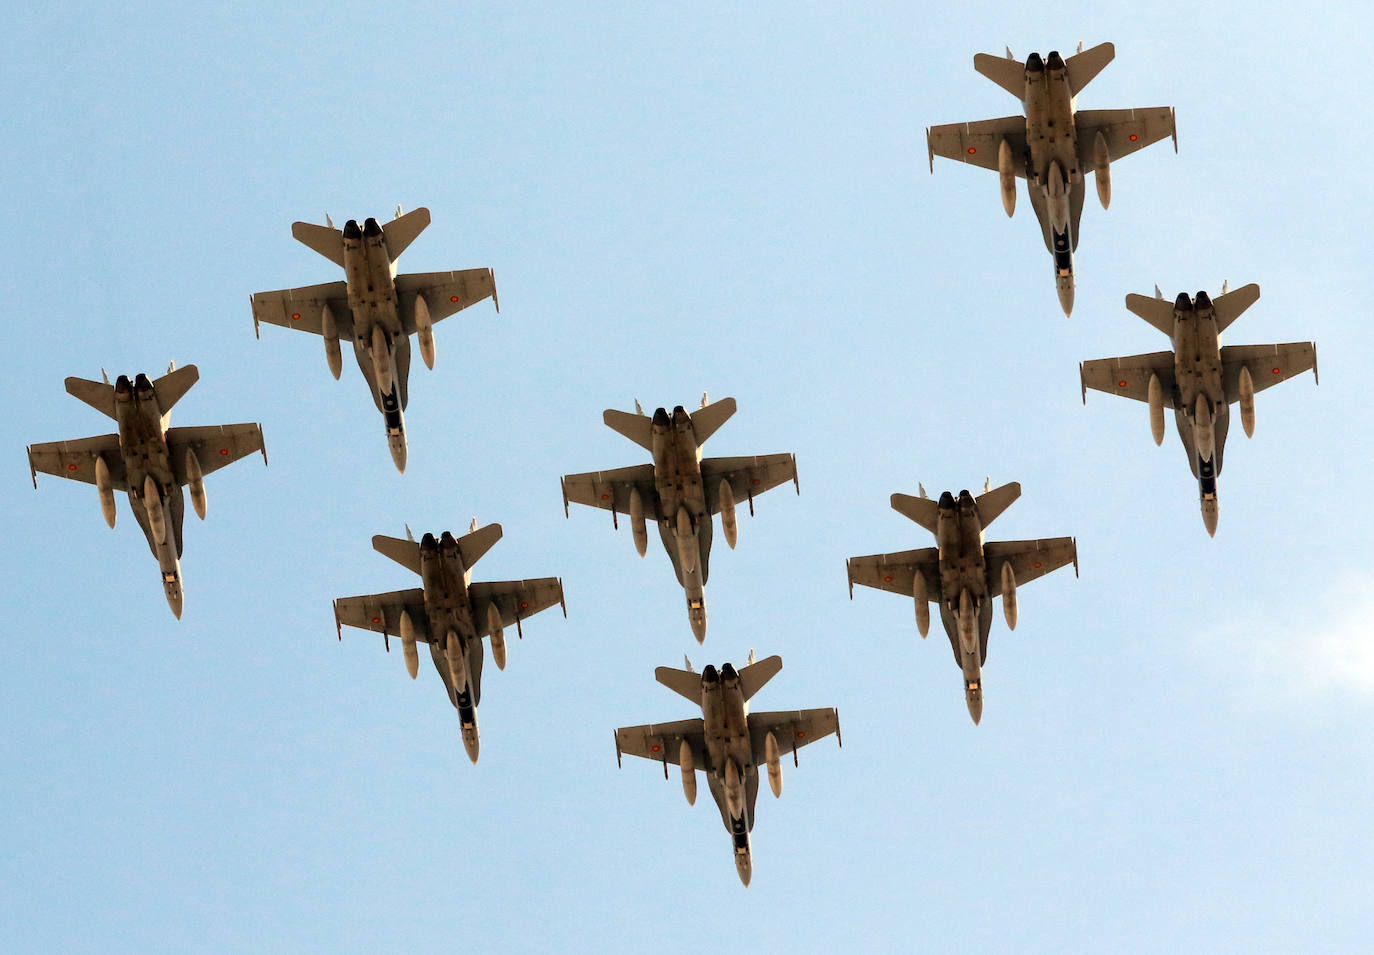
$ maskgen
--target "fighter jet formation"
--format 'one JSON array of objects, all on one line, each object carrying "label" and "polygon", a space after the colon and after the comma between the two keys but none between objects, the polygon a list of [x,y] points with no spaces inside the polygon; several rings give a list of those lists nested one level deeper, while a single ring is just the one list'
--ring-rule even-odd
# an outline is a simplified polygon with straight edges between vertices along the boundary
[{"label": "fighter jet formation", "polygon": [[140,372],[133,380],[122,374],[112,384],[71,377],[64,381],[68,393],[118,422],[118,433],[83,439],[32,445],[27,450],[34,488],[38,471],[96,485],[102,514],[110,529],[116,525],[115,491],[126,491],[130,507],[158,564],[164,593],[173,614],[180,619],[185,599],[180,563],[183,549],[184,486],[189,486],[194,510],[203,521],[208,505],[203,477],[257,450],[266,456],[260,425],[250,423],[197,427],[168,428],[172,408],[200,378],[195,365],[187,365],[153,381]]},{"label": "fighter jet formation", "polygon": [[1077,571],[1076,540],[1066,538],[984,543],[983,531],[1021,495],[1020,484],[1012,482],[974,497],[963,489],[956,500],[949,490],[942,493],[937,504],[927,498],[896,493],[891,496],[892,508],[935,534],[938,547],[852,558],[846,562],[851,600],[855,583],[912,597],[921,638],[928,636],[931,601],[938,604],[940,616],[962,674],[968,711],[976,725],[981,721],[983,709],[982,665],[986,663],[988,639],[993,616],[992,601],[1000,595],[1008,628],[1015,629],[1018,617],[1017,587],[1072,562]]},{"label": "fighter jet formation", "polygon": [[782,453],[751,457],[701,458],[702,446],[737,409],[733,397],[708,404],[704,394],[698,411],[691,413],[676,405],[671,415],[661,406],[650,419],[638,406],[636,415],[609,409],[602,415],[606,425],[652,453],[652,464],[563,476],[561,483],[566,517],[570,501],[611,511],[616,529],[619,514],[629,515],[635,547],[642,558],[647,551],[647,520],[654,519],[678,580],[685,590],[689,622],[699,643],[705,640],[707,617],[703,590],[708,578],[714,514],[719,513],[726,542],[733,550],[738,538],[737,500],[747,500],[751,516],[754,512],[754,497],[791,479],[799,494],[794,454]]},{"label": "fighter jet formation", "polygon": [[1076,95],[1116,56],[1113,44],[1104,43],[1065,59],[1054,50],[1044,59],[1032,52],[1023,65],[1008,50],[1005,59],[982,53],[974,57],[974,69],[1022,101],[1026,115],[927,128],[927,144],[932,174],[936,155],[998,171],[1003,205],[1009,218],[1015,211],[1017,177],[1027,179],[1027,192],[1052,258],[1057,292],[1065,316],[1071,314],[1074,298],[1073,252],[1077,250],[1079,225],[1086,193],[1085,173],[1095,173],[1097,194],[1105,210],[1111,197],[1110,163],[1170,135],[1178,151],[1173,108],[1076,111]]},{"label": "fighter jet formation", "polygon": [[[1015,212],[1017,177],[1023,178],[1053,262],[1059,304],[1070,315],[1074,296],[1073,261],[1089,171],[1104,209],[1110,204],[1110,163],[1169,135],[1177,141],[1172,108],[1076,111],[1075,97],[1115,56],[1106,42],[1068,58],[975,55],[974,68],[1020,99],[1025,115],[927,128],[930,165],[937,155],[998,171],[1006,214]],[[344,281],[251,295],[255,335],[263,322],[320,335],[332,377],[342,376],[341,340],[348,339],[383,420],[392,462],[404,474],[411,334],[427,367],[434,368],[434,323],[489,297],[499,309],[492,269],[397,275],[396,260],[431,222],[427,208],[402,214],[388,222],[348,220],[344,229],[294,222],[292,236],[345,270]],[[705,595],[716,514],[730,548],[738,542],[738,506],[790,480],[800,493],[794,454],[702,458],[702,447],[737,410],[733,397],[710,403],[704,394],[697,410],[604,411],[603,423],[652,454],[650,463],[560,478],[565,518],[572,502],[628,516],[635,548],[644,557],[652,519],[686,598],[689,629],[698,644],[706,637]],[[153,381],[143,374],[109,383],[67,378],[66,391],[118,422],[117,434],[28,447],[34,488],[38,471],[95,484],[106,523],[115,526],[114,491],[123,491],[158,563],[166,599],[177,617],[182,616],[183,485],[201,519],[206,516],[205,476],[255,450],[265,454],[262,430],[256,423],[170,429],[170,411],[199,377],[192,364]],[[1253,434],[1256,393],[1317,365],[1314,342],[1221,347],[1220,336],[1260,295],[1254,284],[1220,295],[1126,296],[1127,308],[1170,337],[1174,350],[1080,364],[1080,386],[1147,402],[1155,444],[1162,443],[1164,408],[1171,408],[1198,488],[1205,527],[1214,536],[1218,517],[1217,489],[1232,402],[1239,403],[1246,435]],[[506,631],[557,603],[567,614],[561,577],[473,583],[473,567],[502,536],[501,524],[478,527],[475,518],[466,535],[373,536],[373,548],[421,577],[421,587],[333,600],[337,636],[348,626],[400,639],[408,674],[418,678],[420,642],[425,644],[458,718],[463,747],[474,764],[481,750],[477,719],[486,639],[498,669],[506,668]],[[985,530],[1020,496],[1020,484],[989,487],[981,494],[891,495],[891,507],[934,534],[936,547],[849,558],[846,569],[851,600],[855,583],[913,599],[918,631],[926,638],[934,602],[961,673],[967,710],[976,725],[983,717],[983,675],[996,598],[1011,630],[1018,621],[1017,588],[1070,563],[1079,571],[1076,537],[984,542]],[[627,754],[679,766],[686,800],[694,804],[700,769],[730,835],[737,874],[746,887],[753,874],[751,841],[761,764],[775,796],[782,794],[781,756],[840,730],[834,708],[750,714],[749,701],[783,666],[779,655],[755,662],[751,651],[748,665],[655,670],[656,680],[701,707],[701,718],[615,729],[617,763]]]},{"label": "fighter jet formation", "polygon": [[755,663],[751,653],[749,665],[739,670],[726,662],[719,670],[708,664],[700,675],[692,671],[660,667],[655,670],[655,680],[701,707],[702,717],[667,723],[618,728],[615,732],[617,762],[626,754],[662,762],[666,780],[670,762],[679,766],[687,803],[694,805],[697,792],[696,768],[701,768],[731,839],[736,869],[742,883],[748,887],[752,876],[752,858],[750,841],[759,782],[758,765],[766,766],[773,796],[782,796],[781,754],[790,750],[796,766],[797,749],[833,733],[840,739],[839,717],[833,708],[749,714],[748,701],[782,669],[782,659],[776,654]]}]

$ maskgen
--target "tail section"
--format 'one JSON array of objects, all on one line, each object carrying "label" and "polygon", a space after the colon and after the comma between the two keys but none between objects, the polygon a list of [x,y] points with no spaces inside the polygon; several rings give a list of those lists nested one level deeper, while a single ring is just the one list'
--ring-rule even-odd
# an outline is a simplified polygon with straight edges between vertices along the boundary
[{"label": "tail section", "polygon": [[326,227],[299,221],[292,224],[292,235],[300,242],[343,268],[344,264],[342,233],[331,226]]},{"label": "tail section", "polygon": [[653,451],[652,430],[652,419],[642,414],[632,414],[608,408],[603,414],[603,420],[606,425],[649,451]]},{"label": "tail section", "polygon": [[1152,297],[1133,293],[1126,296],[1125,304],[1128,310],[1168,336],[1173,337],[1175,320],[1175,304],[1160,297],[1158,287],[1156,284],[1156,296]]},{"label": "tail section", "polygon": [[725,398],[703,407],[690,414],[698,446],[703,444],[738,410],[734,398]]},{"label": "tail section", "polygon": [[502,526],[498,523],[493,523],[457,539],[464,566],[470,570],[502,536]]},{"label": "tail section", "polygon": [[381,535],[377,535],[372,538],[373,549],[417,574],[421,573],[420,545],[412,539],[406,540]]},{"label": "tail section", "polygon": [[681,670],[665,667],[657,667],[655,671],[655,679],[661,684],[698,705],[702,702],[702,677],[691,670]]},{"label": "tail section", "polygon": [[987,492],[977,497],[976,501],[982,526],[986,528],[1020,496],[1022,490],[1018,482],[1012,482]]},{"label": "tail section", "polygon": [[67,377],[64,384],[68,393],[111,418],[115,418],[115,388],[107,382],[99,382],[73,377]]},{"label": "tail section", "polygon": [[974,56],[974,69],[1001,87],[1021,101],[1025,94],[1025,67],[1023,63],[1009,57],[1005,58],[981,53]]},{"label": "tail section", "polygon": [[933,534],[937,532],[938,504],[925,497],[915,497],[904,494],[896,493],[891,496],[890,501],[892,508],[925,528]]},{"label": "tail section", "polygon": [[1087,50],[1079,52],[1065,61],[1071,93],[1074,97],[1115,58],[1114,44],[1106,42]]},{"label": "tail section", "polygon": [[780,671],[782,667],[782,658],[777,655],[773,655],[751,664],[738,671],[742,695],[746,702]]},{"label": "tail section", "polygon": [[394,263],[410,244],[431,222],[430,213],[427,208],[421,207],[400,216],[382,226],[390,259]]},{"label": "tail section", "polygon": [[198,369],[193,363],[170,372],[152,383],[160,411],[165,416],[172,408],[191,388],[198,380]]},{"label": "tail section", "polygon": [[1253,282],[1233,291],[1225,292],[1212,301],[1218,332],[1222,332],[1260,298],[1260,287]]}]

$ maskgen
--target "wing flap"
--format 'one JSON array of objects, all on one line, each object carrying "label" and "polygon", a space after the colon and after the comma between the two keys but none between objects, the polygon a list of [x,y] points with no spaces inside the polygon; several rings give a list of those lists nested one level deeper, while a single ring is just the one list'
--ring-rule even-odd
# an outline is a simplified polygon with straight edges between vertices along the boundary
[{"label": "wing flap", "polygon": [[702,719],[697,718],[661,724],[650,724],[615,729],[618,762],[621,755],[632,755],[662,763],[680,764],[681,744],[685,739],[692,754],[695,768],[707,769],[710,764],[704,741],[704,724]]},{"label": "wing flap", "polygon": [[790,752],[794,754],[802,747],[833,734],[839,735],[838,713],[833,707],[803,710],[752,713],[748,716],[751,744],[756,764],[763,765],[766,761],[766,738],[769,732],[773,733],[780,753]]},{"label": "wing flap", "polygon": [[937,156],[978,166],[993,171],[998,171],[1000,141],[1006,139],[1011,149],[1015,174],[1022,179],[1026,177],[1025,157],[1028,153],[1025,117],[1018,115],[976,122],[951,124],[931,127],[927,131],[928,152],[931,162]]},{"label": "wing flap", "polygon": [[1175,133],[1174,111],[1169,106],[1138,109],[1104,110],[1079,110],[1074,116],[1081,169],[1094,169],[1093,151],[1096,133],[1101,132],[1107,147],[1109,160],[1113,162]]},{"label": "wing flap", "polygon": [[631,488],[639,490],[647,520],[660,520],[657,492],[655,488],[653,465],[644,464],[603,472],[590,472],[565,476],[561,479],[565,506],[571,502],[597,507],[621,514],[628,514]]},{"label": "wing flap", "polygon": [[489,267],[466,270],[398,275],[395,281],[400,317],[406,334],[415,334],[415,302],[417,295],[423,294],[431,322],[435,323],[487,298],[496,299],[496,289],[493,272]]}]

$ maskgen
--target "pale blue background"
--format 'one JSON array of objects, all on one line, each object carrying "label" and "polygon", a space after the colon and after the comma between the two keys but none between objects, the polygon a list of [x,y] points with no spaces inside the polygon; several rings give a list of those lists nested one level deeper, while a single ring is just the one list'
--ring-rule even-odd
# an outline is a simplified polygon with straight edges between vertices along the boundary
[{"label": "pale blue background", "polygon": [[[9,413],[0,426],[8,631],[0,646],[0,948],[9,951],[709,950],[1364,951],[1371,925],[1374,672],[1369,533],[1369,15],[1350,5],[953,5],[922,13],[909,4],[393,4],[25,6],[10,12],[2,63]],[[1075,316],[1064,319],[1028,202],[1006,222],[993,175],[944,161],[927,173],[923,126],[1014,114],[1019,104],[971,69],[975,51],[1071,49],[1112,39],[1119,57],[1079,98],[1083,108],[1177,106],[1180,154],[1163,142],[1115,166],[1112,209],[1084,211]],[[395,204],[430,207],[434,224],[400,260],[404,271],[494,266],[504,311],[482,304],[439,326],[437,368],[412,370],[409,471],[397,475],[354,362],[333,383],[319,341],[269,326],[253,340],[249,293],[338,279],[338,269],[290,239],[290,221],[389,215]],[[92,489],[45,477],[30,490],[23,445],[107,432],[112,424],[62,392],[62,377],[162,371],[168,359],[199,364],[202,382],[175,410],[175,424],[262,421],[272,466],[250,458],[211,478],[209,521],[187,517],[185,619],[173,620],[126,502],[107,532]],[[717,536],[705,648],[693,642],[669,563],[656,541],[643,562],[603,512],[560,513],[559,474],[642,463],[645,454],[600,424],[604,407],[693,405],[704,388],[741,409],[706,448],[713,455],[796,451],[803,494],[769,493],[732,553]],[[1305,376],[1260,396],[1255,440],[1232,428],[1216,540],[1206,536],[1177,436],[1152,446],[1145,406],[1098,394],[1080,406],[1076,361],[1168,347],[1121,305],[1127,291],[1216,289],[1259,281],[1264,297],[1227,335],[1232,344],[1316,339],[1324,384]],[[563,576],[570,612],[531,619],[504,672],[486,671],[480,765],[470,766],[432,666],[413,684],[372,634],[333,635],[332,597],[412,586],[415,578],[369,549],[371,534],[465,528],[473,513],[506,529],[475,577]],[[980,488],[985,474],[1025,489],[990,537],[1078,536],[1083,578],[1062,571],[1023,590],[1017,631],[994,626],[983,725],[969,722],[945,636],[917,637],[909,602],[867,589],[846,600],[844,557],[929,545],[930,537],[886,506],[893,490]],[[838,706],[845,736],[804,750],[780,800],[759,796],[753,886],[740,887],[716,810],[642,760],[614,766],[614,726],[691,717],[691,706],[652,681],[654,666],[743,660],[751,646],[787,661],[758,708]]]}]

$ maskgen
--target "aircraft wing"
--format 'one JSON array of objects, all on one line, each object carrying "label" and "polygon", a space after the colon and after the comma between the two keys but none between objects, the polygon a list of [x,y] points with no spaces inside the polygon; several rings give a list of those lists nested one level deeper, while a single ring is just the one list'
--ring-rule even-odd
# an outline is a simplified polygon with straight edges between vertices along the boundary
[{"label": "aircraft wing", "polygon": [[937,603],[940,599],[938,548],[924,548],[910,551],[850,558],[846,563],[851,593],[855,583],[895,593],[911,598],[914,592],[913,587],[916,570],[920,570],[926,577],[929,601]]},{"label": "aircraft wing", "polygon": [[766,737],[769,732],[773,732],[780,754],[794,752],[804,746],[832,734],[839,735],[838,712],[832,708],[806,710],[752,713],[747,717],[754,760],[757,766],[765,765]]},{"label": "aircraft wing", "polygon": [[495,605],[500,615],[503,627],[517,626],[519,622],[549,607],[563,604],[562,581],[556,577],[526,580],[470,583],[468,590],[473,612],[473,620],[479,636],[489,636],[492,629],[488,626],[489,606]]},{"label": "aircraft wing", "polygon": [[424,603],[424,591],[418,588],[393,592],[341,598],[334,601],[336,624],[341,636],[341,626],[346,625],[381,633],[385,635],[399,634],[401,612],[409,614],[417,641],[432,643]]},{"label": "aircraft wing", "polygon": [[572,502],[605,509],[622,514],[629,514],[630,489],[638,487],[647,521],[658,521],[660,517],[652,463],[602,472],[590,472],[565,476],[561,480],[566,513],[568,503]]},{"label": "aircraft wing", "polygon": [[1225,392],[1228,403],[1238,401],[1240,371],[1243,366],[1249,369],[1256,393],[1310,369],[1316,377],[1317,365],[1315,342],[1299,342],[1294,343],[1242,346],[1223,346],[1220,351]]},{"label": "aircraft wing", "polygon": [[1007,561],[1011,564],[1017,588],[1072,562],[1077,570],[1076,542],[1071,538],[1060,538],[1035,540],[990,542],[984,544],[984,555],[987,567],[989,597],[1001,596],[1001,565]]},{"label": "aircraft wing", "polygon": [[395,280],[400,315],[404,330],[408,335],[415,332],[415,299],[423,293],[432,323],[437,322],[488,297],[496,301],[494,274],[489,267],[468,270],[398,275]]},{"label": "aircraft wing", "polygon": [[927,131],[928,152],[933,171],[933,157],[938,156],[979,166],[994,171],[998,171],[1000,141],[1006,139],[1011,149],[1015,173],[1019,177],[1026,178],[1025,157],[1028,152],[1025,117],[1018,115],[996,119],[967,123],[952,124],[930,127]]},{"label": "aircraft wing", "polygon": [[790,480],[797,484],[795,456],[787,452],[768,455],[748,457],[731,457],[703,459],[700,464],[706,502],[709,512],[713,514],[720,512],[719,489],[721,480],[729,480],[736,503],[749,500],[752,514],[752,498]]},{"label": "aircraft wing", "polygon": [[1160,381],[1164,408],[1173,408],[1174,378],[1174,352],[1167,351],[1138,355],[1087,361],[1080,364],[1080,377],[1085,401],[1088,388],[1135,399],[1143,402],[1148,400],[1148,385],[1151,374],[1157,375]]},{"label": "aircraft wing", "polygon": [[71,441],[36,444],[27,448],[32,477],[36,488],[36,474],[40,472],[93,484],[95,483],[95,461],[97,456],[103,457],[108,468],[112,489],[128,491],[126,472],[117,433]]},{"label": "aircraft wing", "polygon": [[704,723],[702,719],[697,718],[662,724],[652,724],[616,729],[615,734],[618,763],[622,755],[633,755],[663,763],[680,764],[681,742],[686,740],[691,751],[695,768],[706,769],[710,766],[704,739]]},{"label": "aircraft wing", "polygon": [[168,429],[166,439],[171,464],[178,482],[183,485],[187,484],[186,450],[194,450],[203,474],[207,475],[254,452],[261,452],[266,462],[265,446],[260,425],[253,423],[236,424],[193,427],[180,427]]},{"label": "aircraft wing", "polygon": [[1101,132],[1107,145],[1109,161],[1113,162],[1168,136],[1176,136],[1174,110],[1169,107],[1111,110],[1081,110],[1074,113],[1080,167],[1086,171],[1094,168],[1093,151],[1096,133]]},{"label": "aircraft wing", "polygon": [[339,281],[309,287],[256,293],[250,296],[256,332],[262,322],[322,335],[322,318],[324,306],[328,304],[334,319],[340,340],[349,341],[353,335],[350,309],[348,305],[346,282]]}]

